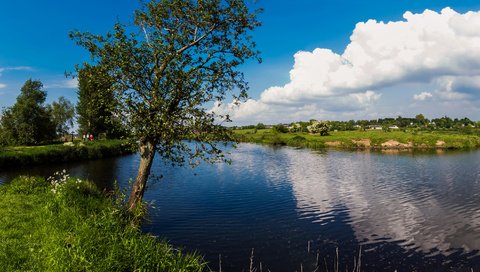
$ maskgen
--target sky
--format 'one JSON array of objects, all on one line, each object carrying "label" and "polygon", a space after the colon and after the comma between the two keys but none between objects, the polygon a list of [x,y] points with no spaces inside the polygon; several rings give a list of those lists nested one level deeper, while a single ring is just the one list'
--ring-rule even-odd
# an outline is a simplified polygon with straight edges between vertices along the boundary
[{"label": "sky", "polygon": [[[480,1],[445,1],[441,0],[421,1],[399,0],[386,1],[366,0],[362,1],[338,0],[256,0],[246,0],[251,6],[265,9],[258,19],[264,24],[253,33],[263,60],[261,64],[251,61],[240,67],[250,85],[249,100],[237,107],[230,99],[211,109],[220,113],[230,113],[235,124],[282,123],[311,119],[332,120],[371,119],[401,116],[412,117],[421,112],[428,118],[447,116],[480,120]],[[76,103],[77,82],[73,79],[65,77],[65,72],[74,72],[76,65],[90,60],[89,53],[69,39],[68,33],[74,30],[87,31],[97,34],[106,34],[117,20],[123,23],[131,23],[134,10],[139,7],[138,1],[117,0],[49,1],[19,0],[0,2],[0,108],[13,105],[23,83],[30,78],[42,81],[48,94],[47,103],[63,96]]]}]

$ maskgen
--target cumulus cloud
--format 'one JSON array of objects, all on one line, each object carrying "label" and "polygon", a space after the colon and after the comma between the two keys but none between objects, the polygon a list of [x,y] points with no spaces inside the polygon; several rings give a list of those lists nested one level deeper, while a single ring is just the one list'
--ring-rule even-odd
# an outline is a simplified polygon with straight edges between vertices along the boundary
[{"label": "cumulus cloud", "polygon": [[238,113],[231,115],[243,118],[252,118],[263,112],[279,112],[278,107],[302,110],[309,104],[312,112],[328,112],[336,109],[346,111],[365,110],[372,106],[387,89],[404,84],[436,84],[438,89],[434,92],[423,92],[414,96],[415,100],[426,100],[434,96],[444,100],[457,100],[468,99],[474,95],[479,95],[480,87],[480,18],[480,12],[458,13],[450,8],[445,8],[439,12],[427,10],[417,15],[406,11],[402,21],[384,22],[373,20],[357,23],[350,38],[350,42],[342,54],[338,54],[329,49],[318,48],[310,52],[300,51],[294,55],[294,65],[290,73],[290,81],[283,86],[276,86],[268,88],[261,94],[259,100],[250,100],[244,105],[237,108],[230,108]]},{"label": "cumulus cloud", "polygon": [[432,98],[433,95],[429,92],[422,92],[419,94],[414,95],[414,100],[421,101],[428,100],[426,99]]},{"label": "cumulus cloud", "polygon": [[0,89],[4,88],[8,85],[5,84],[0,83]]}]

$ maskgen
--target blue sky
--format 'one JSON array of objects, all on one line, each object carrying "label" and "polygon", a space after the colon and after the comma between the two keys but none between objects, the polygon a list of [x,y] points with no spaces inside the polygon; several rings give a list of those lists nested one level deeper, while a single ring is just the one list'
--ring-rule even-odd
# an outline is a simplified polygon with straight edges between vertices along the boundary
[{"label": "blue sky", "polygon": [[[288,92],[288,83],[297,84],[290,76],[297,62],[312,58],[295,55],[299,51],[319,53],[319,58],[324,55],[317,48],[328,49],[340,56],[351,42],[350,37],[356,28],[357,23],[374,19],[378,21],[405,21],[403,14],[408,11],[414,14],[421,14],[428,8],[440,14],[443,8],[450,7],[459,14],[480,10],[480,2],[476,1],[341,1],[307,0],[287,1],[259,0],[257,6],[266,9],[260,18],[264,25],[255,31],[254,36],[262,53],[263,64],[250,62],[242,67],[250,84],[250,106],[254,108],[255,115],[247,115],[252,109],[243,110],[229,109],[237,112],[238,123],[273,122],[293,121],[297,119],[358,119],[401,115],[409,116],[421,110],[430,118],[447,114],[454,116],[466,116],[480,120],[480,113],[472,102],[476,100],[477,88],[469,89],[468,97],[454,90],[448,93],[442,92],[439,81],[449,81],[445,74],[439,77],[426,76],[414,84],[407,79],[380,86],[376,84],[356,86],[354,91],[339,92],[336,88],[319,93],[308,89],[314,82],[300,90],[290,90],[311,94],[311,96],[284,96],[282,92]],[[88,53],[73,43],[68,36],[69,31],[77,29],[99,34],[107,33],[117,19],[123,22],[131,21],[134,10],[139,6],[137,1],[118,0],[48,1],[0,1],[0,107],[12,106],[23,82],[30,78],[42,80],[50,102],[63,95],[76,103],[76,91],[74,82],[64,77],[64,72],[74,71],[74,65],[90,60]],[[277,104],[287,103],[287,110],[281,114]],[[455,103],[435,97],[456,97]],[[280,90],[265,92],[272,86],[278,86]],[[467,105],[459,102],[462,97],[471,102]],[[454,71],[455,77],[463,71]],[[345,98],[354,98],[355,103]]]}]

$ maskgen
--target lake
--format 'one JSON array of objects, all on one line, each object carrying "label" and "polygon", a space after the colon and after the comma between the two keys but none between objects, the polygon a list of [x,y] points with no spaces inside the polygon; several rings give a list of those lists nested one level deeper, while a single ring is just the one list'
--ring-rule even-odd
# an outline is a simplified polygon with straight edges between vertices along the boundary
[{"label": "lake", "polygon": [[[337,247],[341,271],[352,270],[361,249],[361,266],[363,271],[439,271],[480,269],[480,151],[450,152],[399,152],[347,151],[328,150],[316,151],[286,147],[273,147],[241,143],[236,150],[227,146],[233,164],[201,165],[193,170],[187,167],[175,168],[156,160],[152,169],[153,176],[145,198],[151,202],[149,221],[142,229],[189,251],[197,251],[204,255],[212,270],[218,270],[220,258],[223,271],[248,271],[253,248],[253,266],[264,271],[313,271],[318,264],[322,271],[334,269]],[[114,180],[124,187],[134,178],[139,161],[138,154],[79,163],[31,167],[22,169],[0,170],[0,183],[6,183],[18,174],[50,175],[57,170],[66,169],[70,175],[94,180],[101,186],[111,188]]]}]

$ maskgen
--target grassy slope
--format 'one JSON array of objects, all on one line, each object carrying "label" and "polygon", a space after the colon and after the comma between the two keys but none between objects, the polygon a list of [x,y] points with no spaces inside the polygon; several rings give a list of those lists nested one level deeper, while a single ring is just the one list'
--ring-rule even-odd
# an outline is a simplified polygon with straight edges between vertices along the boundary
[{"label": "grassy slope", "polygon": [[52,186],[42,178],[20,177],[8,185],[0,186],[0,266],[2,271],[204,271],[204,265],[198,256],[183,253],[149,235],[141,233],[135,223],[127,217],[125,212],[109,198],[100,193],[92,183],[69,179],[59,187],[56,193],[51,192]]},{"label": "grassy slope", "polygon": [[[474,148],[480,147],[480,137],[475,135],[468,135],[449,132],[442,132],[438,131],[430,132],[418,132],[414,133],[399,131],[386,132],[382,131],[346,131],[332,132],[327,136],[312,135],[307,133],[275,133],[270,129],[256,130],[235,130],[234,133],[238,141],[271,144],[283,144],[293,146],[316,148],[320,148],[334,145],[341,148],[349,148],[353,149],[366,147],[364,145],[354,143],[353,141],[368,139],[370,140],[370,148],[382,148],[381,144],[390,140],[394,140],[404,144],[412,143],[414,148],[438,148],[438,147],[451,149]],[[442,141],[446,143],[441,146],[437,146],[437,141]]]},{"label": "grassy slope", "polygon": [[93,159],[124,154],[132,153],[131,146],[126,143],[128,142],[121,140],[106,140],[83,143],[77,143],[73,146],[58,144],[39,146],[0,147],[0,167],[26,165],[60,162],[75,161]]}]

